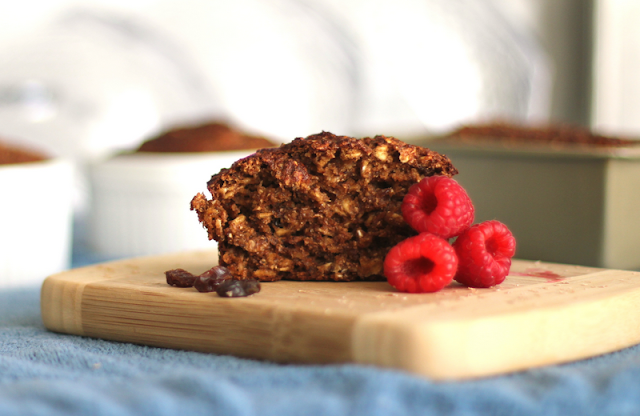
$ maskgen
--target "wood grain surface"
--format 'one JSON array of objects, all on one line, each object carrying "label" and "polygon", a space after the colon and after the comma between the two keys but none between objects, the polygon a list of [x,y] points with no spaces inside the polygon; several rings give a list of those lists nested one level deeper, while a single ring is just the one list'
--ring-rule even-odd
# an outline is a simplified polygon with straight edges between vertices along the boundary
[{"label": "wood grain surface", "polygon": [[499,374],[590,357],[624,348],[640,342],[640,273],[516,260],[505,282],[491,289],[473,289],[454,284],[434,294],[409,294],[396,292],[387,282],[304,282],[286,281],[263,283],[261,293],[245,298],[222,298],[213,293],[200,293],[192,288],[177,288],[166,285],[164,272],[176,267],[200,274],[217,263],[216,251],[199,251],[116,261],[71,270],[47,277],[41,289],[41,311],[45,326],[52,331],[153,346],[200,351],[292,363],[356,363],[400,369],[436,379],[465,379]]}]

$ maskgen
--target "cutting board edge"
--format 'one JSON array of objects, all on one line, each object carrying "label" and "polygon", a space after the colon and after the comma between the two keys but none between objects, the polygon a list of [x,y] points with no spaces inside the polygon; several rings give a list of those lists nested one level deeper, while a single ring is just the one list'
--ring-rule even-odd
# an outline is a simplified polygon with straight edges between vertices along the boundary
[{"label": "cutting board edge", "polygon": [[84,286],[88,283],[81,283],[70,281],[64,278],[64,275],[53,275],[45,279],[42,285],[40,295],[40,301],[41,317],[45,328],[54,332],[65,333],[76,335],[84,335],[82,327],[82,315],[81,311],[82,293]]},{"label": "cutting board edge", "polygon": [[[112,279],[105,275],[104,270],[119,264],[137,263],[137,259],[108,263],[70,271],[51,276],[43,283],[41,295],[42,314],[45,327],[53,331],[77,335],[88,335],[84,328],[82,305],[87,285]],[[368,364],[402,370],[436,379],[458,379],[473,378],[506,373],[543,365],[562,363],[618,350],[638,342],[637,338],[620,339],[600,351],[591,350],[582,354],[574,354],[570,358],[562,357],[546,362],[539,363],[531,362],[526,365],[512,365],[496,370],[476,369],[472,371],[465,369],[463,373],[457,373],[449,366],[442,366],[438,369],[415,357],[417,353],[396,348],[400,358],[393,362],[386,359],[375,358],[375,354],[358,351],[358,345],[362,345],[366,338],[363,334],[363,328],[370,328],[376,319],[374,314],[355,319],[350,335],[349,360],[337,360],[333,362],[344,362],[349,361],[361,364]],[[423,340],[431,338],[420,333],[416,334],[415,328],[407,329],[401,325],[395,329],[395,334],[378,345],[399,345],[403,344],[412,345],[414,350],[433,348],[432,344]],[[612,315],[617,303],[621,300],[629,301],[638,299],[638,289],[634,289],[631,294],[628,293],[606,299],[616,299],[609,310]],[[589,302],[597,309],[602,305],[607,304],[607,300],[597,299]],[[113,337],[99,337],[101,338],[150,345],[133,340]],[[80,272],[84,273],[89,269],[94,272],[88,279],[79,277]],[[632,316],[640,329],[640,312]],[[427,331],[443,331],[443,328],[428,327]],[[145,259],[145,263],[154,263],[153,259]],[[619,271],[626,274],[639,274],[634,272]],[[450,355],[454,358],[465,351]],[[233,354],[241,356],[252,357],[246,354]],[[153,346],[168,347],[160,343]],[[310,360],[304,361],[296,360],[296,362],[314,362]],[[456,324],[454,320],[447,323]],[[282,362],[287,360],[273,359]],[[413,360],[414,364],[408,365]]]}]

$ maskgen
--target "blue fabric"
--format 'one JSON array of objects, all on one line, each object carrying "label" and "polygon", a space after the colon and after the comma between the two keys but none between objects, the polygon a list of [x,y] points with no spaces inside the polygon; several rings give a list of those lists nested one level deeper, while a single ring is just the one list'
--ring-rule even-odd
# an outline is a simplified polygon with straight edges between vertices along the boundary
[{"label": "blue fabric", "polygon": [[640,346],[596,358],[566,365],[547,367],[511,375],[471,381],[438,383],[405,373],[354,365],[283,365],[231,357],[147,347],[47,332],[42,323],[39,308],[39,287],[0,291],[0,415],[106,415],[278,415],[376,416],[381,415],[563,415],[640,415]]}]

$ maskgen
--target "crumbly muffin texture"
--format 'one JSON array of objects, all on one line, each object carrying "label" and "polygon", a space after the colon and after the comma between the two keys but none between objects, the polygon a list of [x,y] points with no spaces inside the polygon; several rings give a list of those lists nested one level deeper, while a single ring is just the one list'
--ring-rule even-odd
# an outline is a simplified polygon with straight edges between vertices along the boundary
[{"label": "crumbly muffin texture", "polygon": [[264,281],[288,280],[327,280],[342,281],[382,279],[383,260],[390,248],[405,238],[417,234],[403,221],[400,206],[409,187],[426,176],[439,175],[451,176],[458,173],[448,158],[428,149],[407,144],[391,137],[380,136],[359,139],[324,132],[305,138],[298,138],[277,148],[262,149],[214,175],[207,184],[211,199],[200,193],[192,199],[191,206],[208,232],[209,238],[218,242],[220,264],[228,268],[237,279],[253,278]]}]

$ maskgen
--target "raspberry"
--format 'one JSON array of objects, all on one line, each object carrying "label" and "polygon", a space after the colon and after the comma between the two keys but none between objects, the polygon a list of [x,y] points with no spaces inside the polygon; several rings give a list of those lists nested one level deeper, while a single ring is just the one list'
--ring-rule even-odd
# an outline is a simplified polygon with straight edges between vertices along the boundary
[{"label": "raspberry", "polygon": [[485,288],[502,283],[509,272],[511,264],[511,259],[515,253],[516,241],[509,229],[499,221],[491,220],[472,226],[457,238],[453,245],[459,260],[458,270],[455,277],[456,281],[471,287]]},{"label": "raspberry", "polygon": [[420,182],[411,186],[401,205],[401,209],[404,220],[415,230],[420,233],[429,232],[446,239],[459,235],[472,224],[474,217],[474,209],[471,199],[463,188],[455,180],[445,176],[433,176],[423,178]]},{"label": "raspberry", "polygon": [[413,293],[434,292],[441,290],[452,281],[457,269],[458,260],[454,250],[447,240],[430,233],[423,233],[416,236],[405,239],[392,248],[387,255],[384,262],[384,274],[390,284],[400,291]]}]

